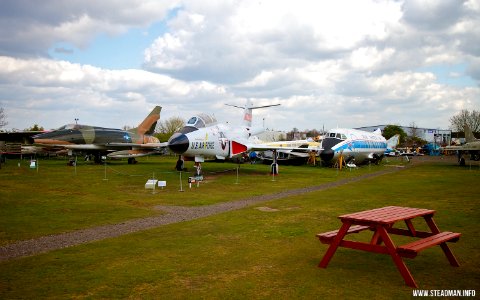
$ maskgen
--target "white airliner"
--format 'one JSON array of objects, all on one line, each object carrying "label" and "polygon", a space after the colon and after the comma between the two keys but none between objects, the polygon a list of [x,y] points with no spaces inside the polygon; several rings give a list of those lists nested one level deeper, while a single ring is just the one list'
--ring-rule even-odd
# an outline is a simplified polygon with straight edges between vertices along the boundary
[{"label": "white airliner", "polygon": [[337,128],[329,131],[322,142],[322,150],[320,154],[320,157],[323,162],[328,164],[337,161],[341,154],[347,163],[354,160],[355,164],[360,164],[369,161],[377,163],[382,159],[387,148],[387,141],[381,134],[380,128],[373,132],[369,132],[352,129]]}]

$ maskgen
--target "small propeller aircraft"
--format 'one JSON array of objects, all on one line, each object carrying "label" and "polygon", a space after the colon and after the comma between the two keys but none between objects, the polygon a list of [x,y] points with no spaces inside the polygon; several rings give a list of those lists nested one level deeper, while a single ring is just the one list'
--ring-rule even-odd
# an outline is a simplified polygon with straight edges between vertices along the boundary
[{"label": "small propeller aircraft", "polygon": [[98,127],[94,126],[75,124],[71,124],[65,125],[55,130],[33,136],[34,144],[50,150],[67,150],[70,156],[75,151],[94,155],[95,162],[99,163],[103,155],[112,158],[128,158],[128,164],[134,164],[136,157],[160,153],[161,149],[166,146],[166,143],[160,143],[158,139],[150,134],[154,132],[157,122],[160,118],[161,106],[156,106],[146,118],[136,128],[128,130]]},{"label": "small propeller aircraft", "polygon": [[373,133],[359,130],[351,129],[337,128],[329,131],[322,142],[322,146],[323,150],[320,154],[321,161],[328,164],[338,160],[341,155],[347,164],[353,160],[357,165],[367,161],[377,163],[381,161],[387,148],[387,143],[385,138],[381,134],[380,129],[375,130]]}]

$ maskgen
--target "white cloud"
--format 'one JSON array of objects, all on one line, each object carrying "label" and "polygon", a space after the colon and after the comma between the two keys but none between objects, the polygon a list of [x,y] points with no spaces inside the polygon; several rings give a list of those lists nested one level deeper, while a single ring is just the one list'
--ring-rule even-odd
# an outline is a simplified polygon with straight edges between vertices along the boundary
[{"label": "white cloud", "polygon": [[88,0],[43,0],[40,5],[36,0],[19,1],[13,0],[2,0],[0,12],[0,55],[5,55],[29,57],[41,55],[46,56],[47,50],[56,42],[68,42],[80,48],[86,48],[96,35],[100,33],[115,35],[126,32],[130,27],[145,27],[154,22],[165,18],[170,10],[178,5],[178,1],[135,0],[131,1],[111,0],[100,1]]},{"label": "white cloud", "polygon": [[[209,99],[229,98],[223,87],[208,82],[186,83],[161,74],[156,74],[141,70],[107,70],[87,65],[74,64],[64,61],[54,61],[46,59],[32,59],[28,60],[5,57],[0,57],[0,64],[6,68],[0,69],[0,105],[6,108],[7,116],[13,111],[21,112],[23,117],[13,121],[9,116],[10,127],[21,128],[30,126],[25,124],[36,123],[48,128],[55,128],[65,123],[72,122],[73,118],[78,117],[76,113],[82,112],[82,121],[93,125],[122,127],[126,121],[130,125],[140,119],[146,111],[155,105],[169,106],[175,104],[189,105],[191,101],[196,100],[198,104],[192,104],[191,108],[196,109],[209,104]],[[34,116],[29,112],[33,109],[43,111],[40,115]],[[46,117],[47,113],[56,116],[55,118]],[[127,114],[119,118],[120,112]]]},{"label": "white cloud", "polygon": [[[461,109],[478,109],[480,105],[480,45],[479,1],[391,1],[387,0],[335,1],[232,1],[96,1],[48,1],[36,11],[17,1],[7,0],[0,14],[0,72],[0,105],[5,106],[10,126],[24,128],[36,123],[48,128],[60,126],[78,117],[85,124],[110,126],[135,125],[155,104],[163,105],[162,117],[179,116],[186,118],[197,112],[215,110],[219,120],[236,120],[240,114],[236,109],[224,107],[224,103],[243,105],[247,97],[260,105],[282,103],[281,107],[255,112],[257,120],[266,119],[267,126],[285,130],[341,126],[352,127],[391,123],[407,125],[414,121],[420,126],[448,128],[448,118]],[[79,47],[88,47],[97,34],[119,35],[133,28],[141,28],[157,22],[166,22],[167,26],[144,52],[145,70],[109,70],[90,65],[38,58],[57,42],[67,42]],[[456,82],[464,80],[465,84],[457,86],[445,84],[435,70],[447,66],[466,66],[455,70]]]}]

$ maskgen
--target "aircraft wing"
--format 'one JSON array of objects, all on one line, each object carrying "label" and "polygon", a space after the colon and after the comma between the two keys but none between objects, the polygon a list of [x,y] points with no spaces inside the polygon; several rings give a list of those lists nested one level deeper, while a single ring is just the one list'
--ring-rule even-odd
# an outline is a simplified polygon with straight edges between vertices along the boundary
[{"label": "aircraft wing", "polygon": [[110,143],[106,145],[108,149],[113,147],[117,149],[116,150],[124,148],[128,148],[130,149],[116,151],[112,149],[110,149],[114,152],[111,152],[106,156],[114,158],[128,158],[145,156],[153,154],[158,154],[162,152],[160,151],[168,146],[167,142],[164,143],[147,143],[143,144],[129,143]]},{"label": "aircraft wing", "polygon": [[143,144],[133,143],[111,143],[105,144],[105,147],[108,148],[109,146],[112,147],[120,148],[125,147],[134,147],[152,149],[160,148],[164,148],[168,147],[168,142],[163,142],[165,143],[147,143]]},{"label": "aircraft wing", "polygon": [[446,146],[441,149],[445,150],[452,151],[460,150],[464,150],[463,146]]},{"label": "aircraft wing", "polygon": [[310,151],[316,151],[321,152],[322,148],[320,147],[316,147],[294,146],[275,145],[267,144],[247,144],[246,147],[247,147],[247,151],[279,151],[288,152],[292,154],[299,153],[306,153]]},{"label": "aircraft wing", "polygon": [[480,145],[477,144],[476,146],[474,145],[453,146],[446,146],[442,148],[443,150],[452,151],[476,151],[480,150]]},{"label": "aircraft wing", "polygon": [[130,143],[117,143],[95,144],[56,144],[42,145],[42,149],[50,151],[56,150],[57,151],[66,150],[91,151],[103,151],[110,152],[106,155],[109,157],[116,158],[128,158],[144,156],[148,155],[161,153],[161,150],[166,148],[168,145],[167,141],[163,143],[148,143],[144,144]]}]

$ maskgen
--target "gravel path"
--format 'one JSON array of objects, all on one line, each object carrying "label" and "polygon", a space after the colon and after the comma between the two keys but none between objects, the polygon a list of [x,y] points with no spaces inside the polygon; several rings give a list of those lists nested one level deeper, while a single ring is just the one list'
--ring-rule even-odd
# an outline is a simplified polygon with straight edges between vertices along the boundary
[{"label": "gravel path", "polygon": [[46,236],[19,242],[0,247],[0,261],[4,261],[19,257],[30,256],[80,244],[111,238],[148,229],[154,228],[159,226],[191,220],[247,207],[259,203],[310,192],[323,190],[394,172],[402,169],[393,167],[388,169],[356,177],[304,188],[289,190],[272,194],[251,197],[240,200],[199,207],[161,206],[154,207],[167,213],[157,216],[130,220],[118,224],[102,226],[60,234]]}]

